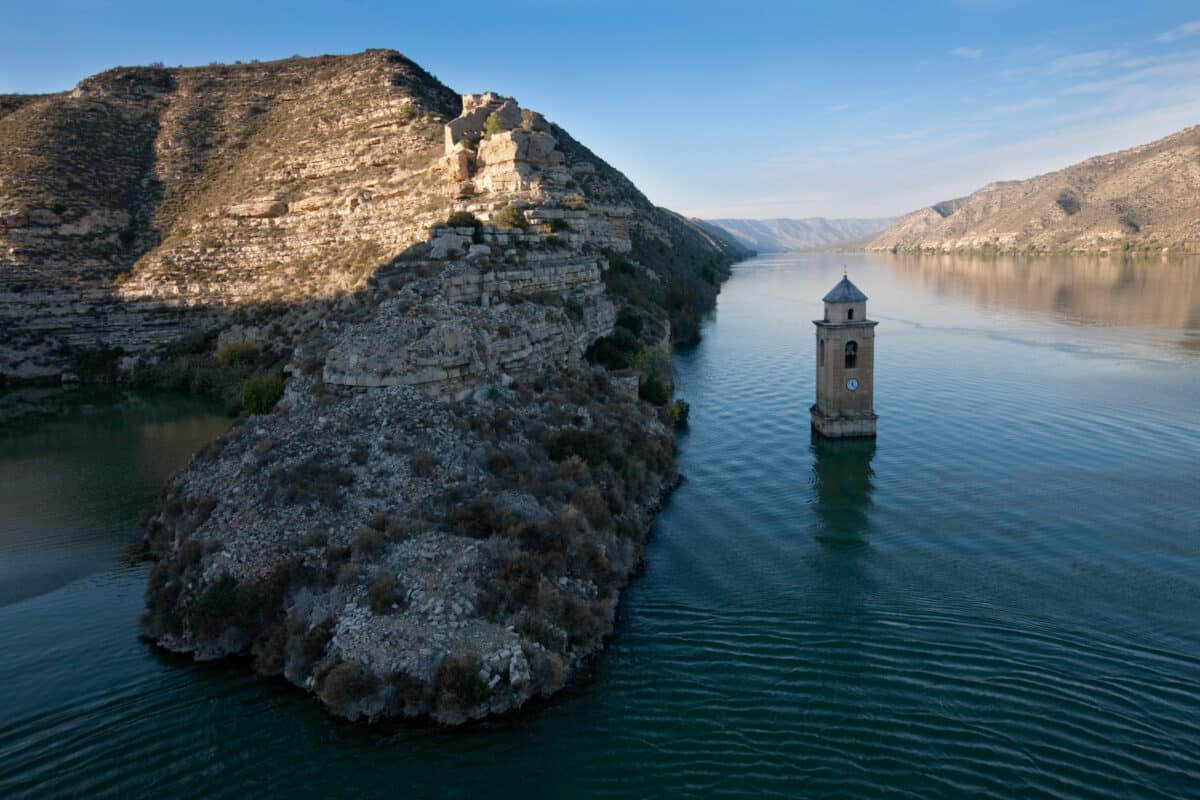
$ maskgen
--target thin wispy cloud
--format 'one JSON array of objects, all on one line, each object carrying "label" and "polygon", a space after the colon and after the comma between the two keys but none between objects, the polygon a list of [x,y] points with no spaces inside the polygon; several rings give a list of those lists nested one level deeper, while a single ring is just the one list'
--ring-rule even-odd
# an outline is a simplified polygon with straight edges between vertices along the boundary
[{"label": "thin wispy cloud", "polygon": [[1054,105],[1054,99],[1045,97],[1036,97],[1025,101],[1011,104],[997,106],[992,109],[993,113],[1000,114],[1009,114],[1025,112]]},{"label": "thin wispy cloud", "polygon": [[1157,59],[1153,57],[1137,57],[1123,60],[1116,65],[1125,69],[1135,69],[1155,63]]},{"label": "thin wispy cloud", "polygon": [[1091,95],[1108,93],[1118,89],[1130,87],[1143,92],[1155,87],[1169,86],[1171,91],[1178,95],[1185,95],[1197,89],[1197,77],[1200,73],[1200,60],[1193,57],[1146,67],[1106,79],[1081,83],[1065,87],[1059,91],[1062,95]]},{"label": "thin wispy cloud", "polygon": [[983,49],[979,48],[960,46],[949,51],[951,55],[962,58],[976,59],[981,57],[983,54]]},{"label": "thin wispy cloud", "polygon": [[1123,50],[1098,50],[1094,51],[1076,53],[1058,58],[1048,64],[1047,71],[1051,74],[1092,70],[1102,67],[1127,56],[1127,52]]},{"label": "thin wispy cloud", "polygon": [[1156,41],[1163,43],[1172,43],[1184,38],[1200,33],[1200,19],[1182,24],[1171,30],[1163,33],[1156,37]]}]

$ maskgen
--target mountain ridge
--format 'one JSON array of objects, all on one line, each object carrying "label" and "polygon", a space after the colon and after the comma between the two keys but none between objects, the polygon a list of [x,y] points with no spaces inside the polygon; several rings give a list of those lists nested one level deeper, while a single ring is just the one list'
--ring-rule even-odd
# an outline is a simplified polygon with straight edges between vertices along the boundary
[{"label": "mountain ridge", "polygon": [[790,250],[810,250],[842,245],[871,236],[885,229],[896,218],[837,218],[810,217],[806,218],[737,219],[733,218],[709,219],[702,222],[721,229],[745,246],[760,252],[778,252]]},{"label": "mountain ridge", "polygon": [[1149,143],[1097,156],[1055,171],[1024,180],[991,182],[969,196],[933,205],[902,216],[867,245],[869,250],[903,252],[1102,252],[1121,251],[1187,253],[1200,251],[1200,195],[1194,189],[1200,181],[1200,126],[1194,126]]}]

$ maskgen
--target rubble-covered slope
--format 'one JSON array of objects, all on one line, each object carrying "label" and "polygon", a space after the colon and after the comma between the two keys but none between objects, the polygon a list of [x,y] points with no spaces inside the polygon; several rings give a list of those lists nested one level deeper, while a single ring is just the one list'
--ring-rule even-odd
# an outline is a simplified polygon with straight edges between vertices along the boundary
[{"label": "rubble-covered slope", "polygon": [[871,250],[952,252],[963,251],[1020,252],[1102,252],[1115,250],[1195,252],[1200,248],[1200,195],[1195,188],[1200,180],[1200,127],[1192,127],[1160,140],[1130,149],[1093,158],[1062,170],[1021,181],[992,183],[967,197],[904,215],[868,245]]}]

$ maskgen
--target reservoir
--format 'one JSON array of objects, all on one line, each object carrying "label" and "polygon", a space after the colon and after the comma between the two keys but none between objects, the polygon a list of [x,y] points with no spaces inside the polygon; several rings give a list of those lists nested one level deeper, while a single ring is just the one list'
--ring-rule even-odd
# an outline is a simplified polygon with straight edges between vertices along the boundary
[{"label": "reservoir", "polygon": [[[215,406],[191,399],[117,391],[22,391],[0,396],[0,797],[566,797],[1194,797],[1200,790],[1200,262],[780,254],[738,264],[697,346],[675,353],[677,392],[691,404],[691,428],[679,436],[681,483],[659,515],[641,575],[623,597],[617,636],[581,686],[517,715],[460,730],[417,725],[362,726],[333,720],[305,695],[235,663],[194,665],[141,642],[137,625],[148,567],[136,560],[139,520],[172,470],[230,424]],[[815,442],[809,428],[819,301],[844,270],[869,297],[875,339],[876,440]]]}]

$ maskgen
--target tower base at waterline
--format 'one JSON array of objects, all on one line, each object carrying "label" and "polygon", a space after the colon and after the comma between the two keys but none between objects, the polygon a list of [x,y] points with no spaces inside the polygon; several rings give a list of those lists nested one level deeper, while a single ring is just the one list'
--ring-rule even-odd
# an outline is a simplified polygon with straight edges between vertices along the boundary
[{"label": "tower base at waterline", "polygon": [[821,411],[817,405],[813,405],[810,410],[813,430],[826,438],[856,438],[875,437],[878,415],[871,412],[858,415],[849,415],[827,416]]}]

